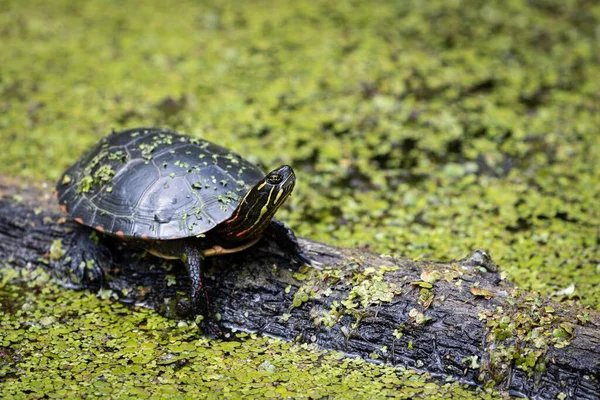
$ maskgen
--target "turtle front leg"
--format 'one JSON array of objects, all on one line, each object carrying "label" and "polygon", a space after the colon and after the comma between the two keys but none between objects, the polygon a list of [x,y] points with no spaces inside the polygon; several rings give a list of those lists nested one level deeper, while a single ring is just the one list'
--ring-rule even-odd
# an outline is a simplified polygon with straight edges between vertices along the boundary
[{"label": "turtle front leg", "polygon": [[82,226],[78,226],[73,232],[65,254],[55,265],[55,274],[59,281],[62,285],[70,288],[79,289],[87,288],[94,285],[99,286],[106,272],[112,263],[112,258],[110,250],[100,241],[99,234],[93,230]]},{"label": "turtle front leg", "polygon": [[292,257],[294,261],[303,264],[312,265],[311,261],[302,250],[294,233],[290,228],[280,221],[273,219],[265,231],[264,234],[270,237],[284,252]]},{"label": "turtle front leg", "polygon": [[208,296],[203,283],[203,272],[202,265],[205,257],[198,250],[194,245],[186,245],[184,249],[183,257],[191,282],[191,294],[192,310],[194,313],[198,313],[204,316],[204,318],[208,318],[209,304]]},{"label": "turtle front leg", "polygon": [[183,259],[186,265],[191,282],[191,300],[192,302],[191,311],[196,314],[201,314],[204,318],[203,325],[206,329],[209,336],[222,337],[223,333],[217,323],[212,316],[208,295],[203,282],[203,271],[204,255],[192,244],[187,244],[184,248],[184,255]]}]

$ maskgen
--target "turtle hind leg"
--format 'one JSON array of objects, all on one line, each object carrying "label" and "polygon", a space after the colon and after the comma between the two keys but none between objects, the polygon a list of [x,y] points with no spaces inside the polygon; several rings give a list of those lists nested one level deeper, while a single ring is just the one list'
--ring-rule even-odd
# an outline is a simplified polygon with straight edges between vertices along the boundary
[{"label": "turtle hind leg", "polygon": [[264,234],[269,237],[288,255],[296,262],[300,264],[312,265],[312,261],[308,257],[302,250],[294,233],[290,228],[280,221],[273,219]]},{"label": "turtle hind leg", "polygon": [[82,289],[100,285],[103,279],[105,272],[109,269],[112,262],[111,252],[105,245],[100,242],[98,234],[95,230],[81,226],[78,226],[73,232],[66,252],[62,258],[55,263],[55,276],[63,286],[76,289]]}]

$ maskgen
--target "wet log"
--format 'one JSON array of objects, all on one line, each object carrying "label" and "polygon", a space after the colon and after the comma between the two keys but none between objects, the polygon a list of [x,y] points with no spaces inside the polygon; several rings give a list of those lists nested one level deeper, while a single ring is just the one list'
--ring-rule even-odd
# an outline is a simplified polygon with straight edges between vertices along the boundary
[{"label": "wet log", "polygon": [[[477,250],[464,259],[448,262],[414,261],[376,254],[367,250],[340,248],[300,238],[301,245],[316,266],[298,268],[271,242],[264,240],[245,252],[213,259],[207,283],[213,311],[219,314],[222,328],[234,331],[254,332],[291,341],[313,343],[324,349],[339,351],[374,361],[423,370],[437,377],[455,379],[474,385],[492,385],[513,395],[549,399],[562,394],[574,399],[600,399],[600,312],[558,303],[517,290],[505,280],[486,251]],[[80,227],[61,212],[47,190],[18,186],[15,181],[0,177],[0,265],[16,268],[45,268],[53,272],[56,263],[49,248],[60,239],[62,250],[69,251],[73,238]],[[161,260],[115,240],[100,238],[108,242],[112,258],[104,273],[111,278],[85,284],[87,290],[111,289],[123,302],[151,307],[168,316],[177,317],[179,300],[186,297],[188,280],[182,263]],[[70,286],[61,275],[57,281]]]}]

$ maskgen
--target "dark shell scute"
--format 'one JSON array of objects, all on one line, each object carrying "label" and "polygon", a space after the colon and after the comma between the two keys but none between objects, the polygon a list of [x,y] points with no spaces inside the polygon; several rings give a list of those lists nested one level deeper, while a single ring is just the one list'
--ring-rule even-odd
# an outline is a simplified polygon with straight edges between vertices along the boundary
[{"label": "dark shell scute", "polygon": [[160,174],[157,168],[152,165],[147,165],[142,160],[136,159],[128,163],[127,168],[122,168],[112,181],[112,189],[108,192],[102,194],[98,200],[103,204],[102,209],[115,215],[128,215],[138,207],[139,199],[144,196],[150,186],[159,179]]},{"label": "dark shell scute", "polygon": [[146,237],[150,239],[168,239],[195,236],[208,231],[231,216],[250,187],[265,176],[260,169],[229,150],[210,142],[164,129],[148,128],[139,128],[112,134],[103,139],[65,172],[57,186],[59,202],[74,217],[81,218],[84,224],[94,227],[101,226],[106,233],[118,234],[127,237]]}]

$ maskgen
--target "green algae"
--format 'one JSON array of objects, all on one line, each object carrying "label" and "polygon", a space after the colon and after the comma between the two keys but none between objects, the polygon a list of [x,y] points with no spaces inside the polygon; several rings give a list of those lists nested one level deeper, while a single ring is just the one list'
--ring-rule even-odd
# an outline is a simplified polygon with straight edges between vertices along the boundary
[{"label": "green algae", "polygon": [[576,282],[576,294],[584,304],[599,308],[597,267],[599,211],[594,205],[598,197],[600,73],[595,27],[598,22],[599,4],[589,1],[546,2],[459,2],[342,3],[338,5],[254,2],[245,5],[186,1],[168,7],[160,2],[145,2],[143,6],[92,1],[76,6],[67,1],[4,2],[2,15],[3,67],[1,86],[4,113],[0,117],[0,133],[5,149],[0,156],[0,173],[54,181],[83,150],[111,130],[139,125],[166,125],[220,143],[267,167],[287,163],[297,168],[298,182],[289,212],[279,213],[302,235],[345,246],[368,246],[377,251],[415,258],[460,258],[469,248],[488,247],[511,279],[520,286],[548,294]]},{"label": "green algae", "polygon": [[194,323],[166,319],[149,310],[141,308],[129,309],[122,304],[84,292],[67,291],[54,285],[48,275],[38,270],[32,272],[1,269],[0,274],[0,384],[4,398],[82,398],[92,396],[155,398],[246,398],[250,397],[293,398],[351,397],[356,398],[392,397],[399,398],[471,398],[498,398],[499,394],[489,390],[472,391],[457,382],[433,383],[429,375],[405,369],[371,364],[357,358],[347,358],[342,353],[318,351],[314,346],[294,344],[240,333],[233,341],[209,340],[203,336]]},{"label": "green algae", "polygon": [[54,240],[49,250],[48,260],[52,261],[57,261],[62,259],[66,252],[62,247],[62,240],[60,239],[56,239],[58,240]]},{"label": "green algae", "polygon": [[[549,360],[545,357],[550,347],[563,348],[569,345],[574,336],[574,326],[566,319],[556,314],[556,310],[550,306],[545,306],[541,300],[533,297],[519,300],[519,309],[508,312],[501,307],[497,307],[495,312],[484,312],[479,315],[480,320],[485,320],[488,330],[486,341],[490,359],[480,369],[481,378],[489,373],[495,382],[502,382],[510,373],[510,365],[522,370],[531,376],[544,371]],[[515,291],[512,295],[519,297],[519,292]]]},{"label": "green algae", "polygon": [[[37,181],[54,181],[83,151],[113,129],[159,125],[184,131],[230,148],[268,169],[286,162],[294,167],[299,180],[288,208],[277,215],[292,225],[298,234],[337,245],[365,248],[415,259],[458,259],[474,248],[489,247],[507,278],[521,287],[548,296],[574,284],[575,292],[558,297],[600,309],[599,233],[600,211],[596,204],[600,194],[600,69],[597,27],[600,19],[600,7],[595,1],[536,1],[336,2],[176,2],[86,1],[2,1],[0,16],[3,67],[0,76],[0,173]],[[314,319],[330,327],[341,315],[372,300],[385,301],[387,289],[357,272],[352,297]],[[317,288],[308,280],[293,301],[299,305],[312,296],[326,295],[326,287]],[[425,310],[432,300],[434,283],[421,276],[419,301]],[[537,360],[535,344],[522,356],[525,369]],[[98,393],[105,393],[107,383],[97,382]],[[552,338],[569,336],[565,328]],[[525,322],[510,319],[520,330]],[[472,294],[487,297],[476,286]],[[327,283],[352,276],[330,277]],[[101,313],[114,312],[108,305]]]}]

